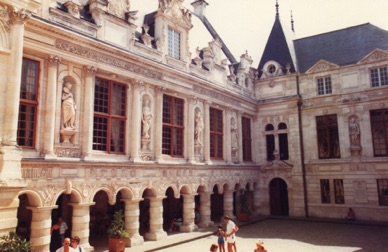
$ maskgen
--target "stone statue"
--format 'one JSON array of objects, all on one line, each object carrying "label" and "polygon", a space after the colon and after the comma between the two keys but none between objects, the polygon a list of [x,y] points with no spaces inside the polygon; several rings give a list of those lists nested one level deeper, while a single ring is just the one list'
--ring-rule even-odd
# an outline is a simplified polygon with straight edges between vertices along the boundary
[{"label": "stone statue", "polygon": [[75,120],[76,104],[72,92],[71,94],[72,83],[68,82],[67,81],[64,85],[62,95],[62,107],[63,125],[65,129],[75,129]]},{"label": "stone statue", "polygon": [[236,151],[238,148],[238,133],[236,121],[234,117],[232,117],[231,120],[231,143],[232,151]]},{"label": "stone statue", "polygon": [[145,139],[150,139],[150,132],[151,124],[151,120],[153,116],[151,112],[150,104],[150,100],[146,99],[145,98],[143,107],[142,124],[142,138]]},{"label": "stone statue", "polygon": [[198,108],[195,113],[195,129],[194,134],[195,144],[197,144],[201,145],[202,143],[202,133],[204,126],[202,115],[200,110]]},{"label": "stone statue", "polygon": [[349,122],[349,128],[350,146],[353,147],[359,147],[360,145],[360,130],[358,122],[356,121],[356,117],[352,116]]}]

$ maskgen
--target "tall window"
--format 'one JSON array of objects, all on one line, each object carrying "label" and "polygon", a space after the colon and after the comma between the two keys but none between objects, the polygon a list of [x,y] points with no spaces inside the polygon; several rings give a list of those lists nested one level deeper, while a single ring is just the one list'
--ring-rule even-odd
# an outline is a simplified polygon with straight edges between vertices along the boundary
[{"label": "tall window", "polygon": [[377,179],[377,185],[379,201],[379,205],[382,206],[388,206],[388,179]]},{"label": "tall window", "polygon": [[371,82],[371,86],[374,87],[384,86],[388,85],[388,72],[387,67],[381,67],[377,68],[374,68],[370,69]]},{"label": "tall window", "polygon": [[318,95],[330,94],[332,93],[332,89],[331,78],[330,76],[326,76],[328,77],[317,78],[317,87]]},{"label": "tall window", "polygon": [[168,55],[177,59],[180,59],[180,33],[170,28],[168,30]]},{"label": "tall window", "polygon": [[250,118],[242,117],[242,128],[243,152],[243,160],[246,161],[252,161],[252,157],[251,142],[252,142],[251,135],[251,122]]},{"label": "tall window", "polygon": [[17,137],[17,144],[20,146],[29,147],[33,147],[35,143],[35,134],[36,120],[38,101],[39,68],[39,62],[29,59],[23,58],[21,79],[20,102],[18,122]]},{"label": "tall window", "polygon": [[287,126],[285,123],[281,123],[278,125],[279,139],[279,159],[282,160],[287,160],[289,159],[288,144],[288,136],[286,130],[287,130]]},{"label": "tall window", "polygon": [[[288,136],[287,125],[284,123],[279,123],[277,132],[272,124],[267,124],[265,128],[266,141],[267,151],[267,161],[275,160],[277,158],[280,160],[288,160],[289,158],[288,141]],[[278,146],[276,146],[275,142],[278,142]],[[275,152],[276,148],[277,150],[275,154]]]},{"label": "tall window", "polygon": [[320,180],[321,194],[321,202],[324,204],[329,204],[331,203],[330,196],[330,186],[329,179],[322,179]]},{"label": "tall window", "polygon": [[111,81],[98,78],[96,78],[94,101],[93,150],[107,151],[109,153],[125,153],[125,142],[126,106],[127,89],[125,85]]},{"label": "tall window", "polygon": [[273,133],[274,129],[274,128],[272,124],[268,124],[265,128],[266,139],[267,155],[267,161],[275,160],[274,152],[275,148],[275,137]]},{"label": "tall window", "polygon": [[380,110],[374,110],[370,111],[371,128],[372,134],[372,139],[374,151],[374,156],[377,157],[384,156],[388,156],[388,150],[387,152],[388,146],[388,109],[382,109]]},{"label": "tall window", "polygon": [[214,108],[210,108],[210,157],[216,159],[222,159],[223,157],[223,112],[220,110]]},{"label": "tall window", "polygon": [[323,116],[317,116],[316,119],[318,143],[318,148],[319,158],[321,159],[340,158],[339,135],[338,131],[337,116],[335,115],[327,115]]},{"label": "tall window", "polygon": [[183,123],[184,115],[184,100],[170,96],[164,94],[163,99],[163,113],[162,150],[162,154],[165,154],[173,156],[183,156],[184,142],[184,121]]},{"label": "tall window", "polygon": [[337,204],[344,204],[345,202],[344,197],[344,193],[343,180],[341,179],[334,179],[333,182],[334,182],[334,186],[335,202]]}]

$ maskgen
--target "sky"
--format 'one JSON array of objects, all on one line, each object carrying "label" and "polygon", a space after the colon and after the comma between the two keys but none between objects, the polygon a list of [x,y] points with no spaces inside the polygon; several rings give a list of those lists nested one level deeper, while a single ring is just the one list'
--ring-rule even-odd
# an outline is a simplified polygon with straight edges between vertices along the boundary
[{"label": "sky", "polygon": [[[296,39],[341,29],[366,23],[370,23],[388,31],[388,0],[278,0],[279,8],[279,14],[283,29],[290,39]],[[206,8],[205,15],[238,62],[241,55],[247,51],[253,61],[252,67],[256,68],[260,59],[275,19],[276,10],[275,5],[277,0],[206,0],[209,5]],[[204,48],[211,39],[210,35],[202,33],[207,30],[202,27],[200,23],[194,23],[193,31],[190,35],[190,51],[195,55],[194,51],[197,46]],[[143,15],[154,11],[158,6],[158,0],[131,0],[131,10],[138,10],[138,21],[137,25],[141,27]],[[184,0],[183,5],[190,10],[193,9],[191,5],[194,0]],[[295,33],[291,32],[291,11],[293,16]],[[202,30],[198,33],[196,30]]]}]

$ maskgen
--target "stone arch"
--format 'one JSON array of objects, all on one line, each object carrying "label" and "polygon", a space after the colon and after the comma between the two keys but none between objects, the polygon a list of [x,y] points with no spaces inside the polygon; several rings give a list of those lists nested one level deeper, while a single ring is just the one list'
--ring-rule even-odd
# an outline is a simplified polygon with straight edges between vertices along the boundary
[{"label": "stone arch", "polygon": [[102,191],[106,193],[108,197],[109,203],[109,204],[114,205],[115,203],[115,197],[113,197],[113,200],[111,195],[113,195],[110,189],[105,187],[100,187],[102,188],[97,188],[96,190],[92,192],[90,197],[91,201],[92,202],[94,198],[99,191]]},{"label": "stone arch", "polygon": [[149,186],[147,187],[142,190],[141,191],[141,195],[143,195],[143,197],[156,197],[158,196],[158,192],[156,188],[153,186]]},{"label": "stone arch", "polygon": [[43,205],[43,201],[39,194],[36,192],[32,190],[23,190],[19,192],[18,196],[23,195],[21,194],[26,194],[29,202],[29,206],[34,207],[42,207]]},{"label": "stone arch", "polygon": [[117,193],[121,192],[122,199],[132,199],[134,198],[134,194],[132,190],[130,188],[126,187],[122,187],[117,189]]},{"label": "stone arch", "polygon": [[179,193],[182,194],[191,194],[192,192],[191,188],[189,187],[191,186],[186,185],[182,185],[180,188],[180,189]]}]

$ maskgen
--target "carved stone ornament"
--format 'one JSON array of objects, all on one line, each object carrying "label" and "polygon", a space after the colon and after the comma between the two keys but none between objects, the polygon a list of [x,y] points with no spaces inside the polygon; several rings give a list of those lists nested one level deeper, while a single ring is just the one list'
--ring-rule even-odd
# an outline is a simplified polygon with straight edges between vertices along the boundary
[{"label": "carved stone ornament", "polygon": [[132,63],[122,60],[116,58],[106,54],[103,54],[97,51],[91,50],[87,47],[83,47],[75,43],[71,43],[65,40],[57,39],[55,45],[58,49],[77,55],[77,56],[92,60],[96,62],[99,62],[111,65],[115,67],[121,68],[144,76],[158,80],[162,78],[162,73],[157,72],[143,66],[136,65]]}]

